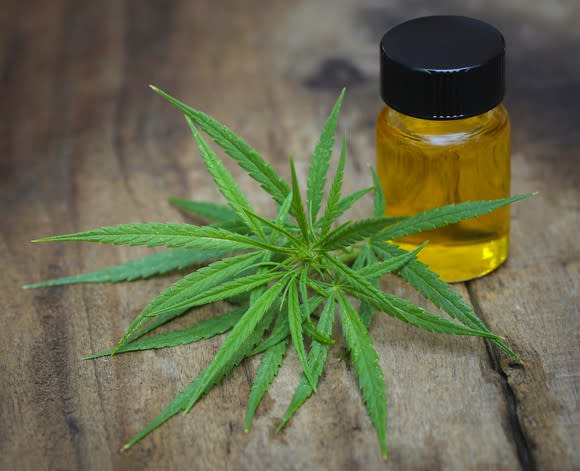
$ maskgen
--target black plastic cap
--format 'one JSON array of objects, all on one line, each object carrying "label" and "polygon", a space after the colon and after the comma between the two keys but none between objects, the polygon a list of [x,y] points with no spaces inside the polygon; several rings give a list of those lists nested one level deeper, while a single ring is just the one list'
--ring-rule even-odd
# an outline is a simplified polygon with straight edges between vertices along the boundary
[{"label": "black plastic cap", "polygon": [[425,119],[460,119],[484,113],[501,103],[505,94],[505,41],[500,32],[492,26],[479,20],[461,16],[430,16],[411,20],[394,27],[383,36],[380,46],[381,54],[380,77],[382,98],[387,105],[404,114]]}]

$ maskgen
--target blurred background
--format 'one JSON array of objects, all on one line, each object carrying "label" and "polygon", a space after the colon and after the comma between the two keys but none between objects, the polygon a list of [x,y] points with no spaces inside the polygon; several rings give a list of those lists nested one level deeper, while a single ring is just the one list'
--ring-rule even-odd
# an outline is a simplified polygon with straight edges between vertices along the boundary
[{"label": "blurred background", "polygon": [[[372,144],[374,119],[382,104],[378,92],[378,44],[384,32],[399,22],[418,16],[434,14],[462,14],[483,19],[501,29],[507,41],[508,89],[506,102],[512,117],[515,155],[530,150],[526,159],[543,161],[551,171],[557,172],[562,185],[573,185],[578,173],[577,158],[580,112],[580,2],[574,0],[447,0],[440,2],[409,0],[214,1],[102,0],[96,2],[76,0],[2,0],[0,12],[1,109],[0,172],[4,189],[25,183],[24,169],[34,165],[49,173],[66,152],[75,154],[75,164],[93,158],[99,161],[97,175],[108,170],[111,178],[122,174],[131,179],[142,172],[183,188],[183,172],[189,171],[163,157],[184,154],[183,139],[191,140],[180,116],[146,87],[150,82],[225,121],[265,153],[282,162],[289,153],[304,161],[315,137],[310,131],[311,119],[319,123],[341,87],[347,86],[348,92],[342,125],[350,135],[355,166],[366,167],[375,157],[361,150]],[[76,147],[82,140],[92,143],[80,153]],[[119,168],[114,168],[114,153],[120,154]],[[300,103],[297,113],[292,103]],[[284,138],[291,131],[293,139]]]}]

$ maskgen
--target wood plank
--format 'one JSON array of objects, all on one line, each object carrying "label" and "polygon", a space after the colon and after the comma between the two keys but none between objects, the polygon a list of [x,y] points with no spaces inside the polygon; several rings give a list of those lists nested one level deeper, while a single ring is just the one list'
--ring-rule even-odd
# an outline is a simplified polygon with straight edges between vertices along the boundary
[{"label": "wood plank", "polygon": [[[577,28],[568,29],[564,24],[577,25],[580,17],[577,7],[566,5],[559,20],[541,13],[543,6],[538,3],[534,11],[536,17],[524,27],[535,30],[533,39],[523,39],[525,33],[514,29],[508,39],[511,43],[509,101],[514,134],[512,168],[513,192],[539,191],[537,198],[512,208],[512,230],[511,255],[507,265],[492,276],[468,284],[470,295],[481,315],[494,330],[505,333],[526,362],[523,367],[518,367],[505,358],[492,353],[494,367],[501,376],[509,407],[508,418],[516,440],[521,461],[531,469],[577,469],[580,464],[580,413],[578,409],[579,363],[578,334],[580,327],[578,312],[579,247],[577,234],[580,227],[580,165],[574,157],[580,150],[578,125],[580,114],[578,97],[570,96],[571,100],[554,98],[568,96],[570,84],[580,80],[580,66],[553,52],[557,50],[580,50]],[[535,58],[536,67],[529,62],[532,52]]]},{"label": "wood plank", "polygon": [[[579,20],[577,11],[549,19],[536,4],[523,25],[538,31],[540,41],[515,28],[525,13],[495,5],[496,12],[449,4],[464,13],[491,19],[509,34],[508,44],[514,44],[511,105],[514,128],[514,191],[541,190],[541,196],[514,208],[512,254],[507,266],[487,278],[457,287],[497,332],[507,335],[527,362],[519,369],[477,340],[441,337],[414,330],[388,317],[377,317],[371,331],[389,387],[390,460],[384,464],[350,365],[340,359],[340,347],[331,355],[317,395],[308,402],[282,434],[273,432],[297,383],[300,367],[292,352],[257,414],[254,430],[246,435],[242,430],[249,385],[258,360],[247,361],[184,417],[178,416],[128,452],[119,454],[120,445],[160,411],[209,361],[223,339],[164,351],[146,352],[92,362],[81,362],[82,355],[111,346],[146,301],[175,280],[174,276],[113,286],[91,285],[36,291],[19,290],[25,282],[93,269],[148,253],[148,249],[71,245],[31,246],[24,241],[40,236],[123,222],[182,220],[165,202],[168,195],[220,200],[196,154],[194,143],[179,114],[146,88],[149,81],[224,121],[262,151],[286,177],[288,154],[295,156],[301,181],[305,181],[309,153],[339,88],[346,84],[349,90],[340,124],[350,135],[346,188],[352,191],[370,183],[366,166],[374,161],[373,120],[378,110],[376,48],[380,32],[404,18],[432,12],[428,2],[397,2],[385,7],[372,2],[288,2],[226,2],[227,8],[207,2],[152,2],[135,7],[131,2],[28,1],[5,2],[13,22],[2,21],[0,102],[11,118],[0,122],[0,206],[5,222],[0,240],[2,294],[0,301],[5,341],[0,343],[1,409],[0,468],[51,469],[573,469],[580,464],[577,355],[578,209],[578,109],[571,100],[555,102],[552,96],[567,97],[580,77],[578,65],[550,52],[557,45],[580,50],[577,37],[557,28]],[[270,202],[236,166],[226,162],[260,211],[272,213]],[[418,297],[398,280],[387,280],[383,287],[415,301]],[[368,215],[368,199],[353,214]],[[209,308],[198,315],[203,319],[216,313]],[[545,68],[530,59],[539,57]]]},{"label": "wood plank", "polygon": [[[577,155],[580,147],[566,142],[566,128],[548,124],[545,136],[530,136],[521,153],[514,156],[514,192],[522,192],[534,188],[541,193],[533,200],[513,208],[512,253],[507,265],[492,276],[468,284],[469,293],[481,316],[497,332],[509,332],[509,340],[523,356],[525,363],[522,367],[491,351],[494,367],[501,375],[510,405],[510,422],[518,441],[523,460],[533,469],[574,469],[580,461],[580,436],[578,432],[580,413],[577,408],[579,379],[578,336],[580,329],[578,286],[580,266],[577,235],[580,228],[578,187],[580,183],[578,167],[567,155]],[[544,143],[551,138],[563,144],[557,145]],[[574,76],[580,78],[580,67]],[[550,162],[539,160],[540,156]]]}]

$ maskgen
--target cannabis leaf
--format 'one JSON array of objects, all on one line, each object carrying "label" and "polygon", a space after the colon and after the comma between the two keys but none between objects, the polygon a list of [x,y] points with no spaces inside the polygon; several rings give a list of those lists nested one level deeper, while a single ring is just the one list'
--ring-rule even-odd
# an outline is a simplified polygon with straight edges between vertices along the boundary
[{"label": "cannabis leaf", "polygon": [[250,393],[248,401],[248,408],[244,425],[244,429],[247,433],[251,428],[256,410],[260,402],[267,391],[270,385],[278,373],[287,350],[288,342],[287,337],[282,341],[273,345],[266,350],[256,374]]},{"label": "cannabis leaf", "polygon": [[205,219],[205,220],[217,223],[229,223],[239,221],[239,218],[236,213],[229,207],[211,202],[199,201],[193,201],[172,197],[168,199],[170,203],[184,212],[195,217]]},{"label": "cannabis leaf", "polygon": [[295,279],[290,283],[288,301],[289,321],[291,337],[295,347],[299,360],[302,365],[304,373],[314,391],[316,388],[315,382],[307,360],[304,345],[302,326],[303,317],[298,298],[298,290]]},{"label": "cannabis leaf", "polygon": [[386,460],[387,454],[386,429],[387,405],[387,400],[382,370],[380,369],[378,357],[366,328],[353,307],[340,291],[338,297],[341,315],[342,328],[359,381],[360,387],[372,422],[376,430],[383,455]]},{"label": "cannabis leaf", "polygon": [[174,105],[190,120],[202,129],[208,135],[254,179],[259,183],[261,187],[279,203],[282,203],[289,192],[289,188],[287,184],[265,160],[241,138],[237,136],[227,127],[200,111],[192,108],[179,101],[156,87],[150,86],[154,91]]},{"label": "cannabis leaf", "polygon": [[508,204],[516,202],[531,196],[531,194],[524,194],[498,200],[467,202],[449,205],[423,212],[411,217],[406,218],[374,236],[375,240],[384,240],[397,239],[409,235],[446,226],[463,220],[469,218],[489,213]]},{"label": "cannabis leaf", "polygon": [[246,249],[259,248],[275,251],[284,251],[284,250],[244,235],[239,234],[220,228],[208,226],[201,227],[188,224],[162,223],[150,223],[146,224],[127,224],[100,228],[89,231],[50,237],[35,240],[32,242],[53,242],[76,241],[92,242],[104,244],[157,247],[161,246],[171,248],[181,247],[212,250],[217,249],[242,250]]},{"label": "cannabis leaf", "polygon": [[[396,245],[397,239],[482,215],[530,196],[520,195],[491,201],[463,202],[404,217],[385,216],[386,203],[379,179],[371,168],[374,186],[343,196],[347,142],[343,138],[338,165],[327,192],[327,182],[343,91],[331,111],[312,156],[303,199],[294,162],[290,159],[290,183],[285,182],[262,156],[225,125],[152,86],[154,90],[183,113],[209,173],[228,205],[171,198],[169,203],[206,225],[166,223],[125,224],[39,239],[34,242],[60,242],[77,241],[130,246],[165,247],[173,249],[93,272],[26,285],[26,289],[80,283],[129,281],[199,265],[195,269],[155,297],[130,323],[126,332],[114,348],[86,357],[90,359],[142,350],[177,347],[228,333],[214,358],[171,403],[124,446],[123,450],[132,446],[179,412],[186,412],[247,357],[262,355],[250,392],[244,428],[248,432],[262,400],[279,371],[289,347],[293,345],[303,374],[278,430],[282,429],[318,387],[333,340],[333,322],[338,309],[343,336],[383,455],[387,456],[387,405],[386,386],[369,330],[374,313],[383,313],[429,332],[483,337],[515,359],[520,360],[503,339],[490,331],[465,300],[418,259],[426,242],[407,252]],[[202,136],[204,132],[272,197],[279,210],[272,220],[256,213],[230,172]],[[449,317],[432,312],[380,289],[380,279],[390,272],[402,277]],[[234,302],[241,305],[181,329],[155,334],[156,329],[196,307],[188,318],[196,318],[199,309],[217,302]],[[347,210],[369,192],[374,192],[373,214],[365,220],[337,222]]]},{"label": "cannabis leaf", "polygon": [[114,353],[123,353],[143,350],[158,349],[178,346],[196,342],[204,339],[208,339],[225,332],[231,329],[240,319],[247,309],[246,307],[241,307],[232,309],[226,312],[198,323],[188,328],[160,334],[143,339],[139,338],[125,344],[116,350],[112,349],[87,356],[86,359],[93,359],[111,355]]},{"label": "cannabis leaf", "polygon": [[311,224],[315,220],[320,208],[329,167],[330,158],[332,153],[338,117],[343,100],[345,91],[343,89],[327,120],[322,133],[314,151],[311,161],[311,166],[308,174],[307,187],[307,199],[309,203],[309,220]]},{"label": "cannabis leaf", "polygon": [[226,250],[175,249],[171,251],[150,255],[121,264],[112,266],[92,272],[71,276],[53,279],[23,286],[28,289],[84,283],[97,283],[129,281],[148,278],[155,275],[165,274],[171,271],[183,269],[190,266],[202,264],[226,256],[232,252]]},{"label": "cannabis leaf", "polygon": [[[282,429],[303,404],[315,391],[312,387],[311,380],[312,380],[316,386],[322,373],[327,358],[329,347],[328,343],[313,341],[313,343],[308,358],[308,363],[311,367],[312,378],[309,380],[304,375],[299,385],[285,414],[283,419],[278,427],[278,432]],[[326,336],[330,336],[332,332],[332,327],[334,319],[335,303],[334,297],[331,295],[327,300],[324,308],[320,316],[318,328],[321,333]]]}]

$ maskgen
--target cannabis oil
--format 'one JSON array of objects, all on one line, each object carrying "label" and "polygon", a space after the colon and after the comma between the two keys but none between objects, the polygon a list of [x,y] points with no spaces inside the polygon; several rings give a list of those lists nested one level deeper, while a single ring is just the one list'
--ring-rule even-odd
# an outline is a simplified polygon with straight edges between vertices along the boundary
[{"label": "cannabis oil", "polygon": [[[381,93],[385,106],[378,116],[376,126],[376,167],[384,190],[387,207],[386,214],[392,216],[408,216],[436,207],[468,201],[502,198],[510,195],[510,128],[508,115],[502,103],[505,92],[504,66],[505,46],[503,37],[495,28],[479,20],[456,16],[431,16],[408,21],[387,32],[381,42]],[[461,281],[476,278],[492,271],[507,259],[509,247],[509,208],[505,207],[489,214],[396,241],[402,248],[411,249],[429,239],[428,244],[418,257],[446,281]]]}]

